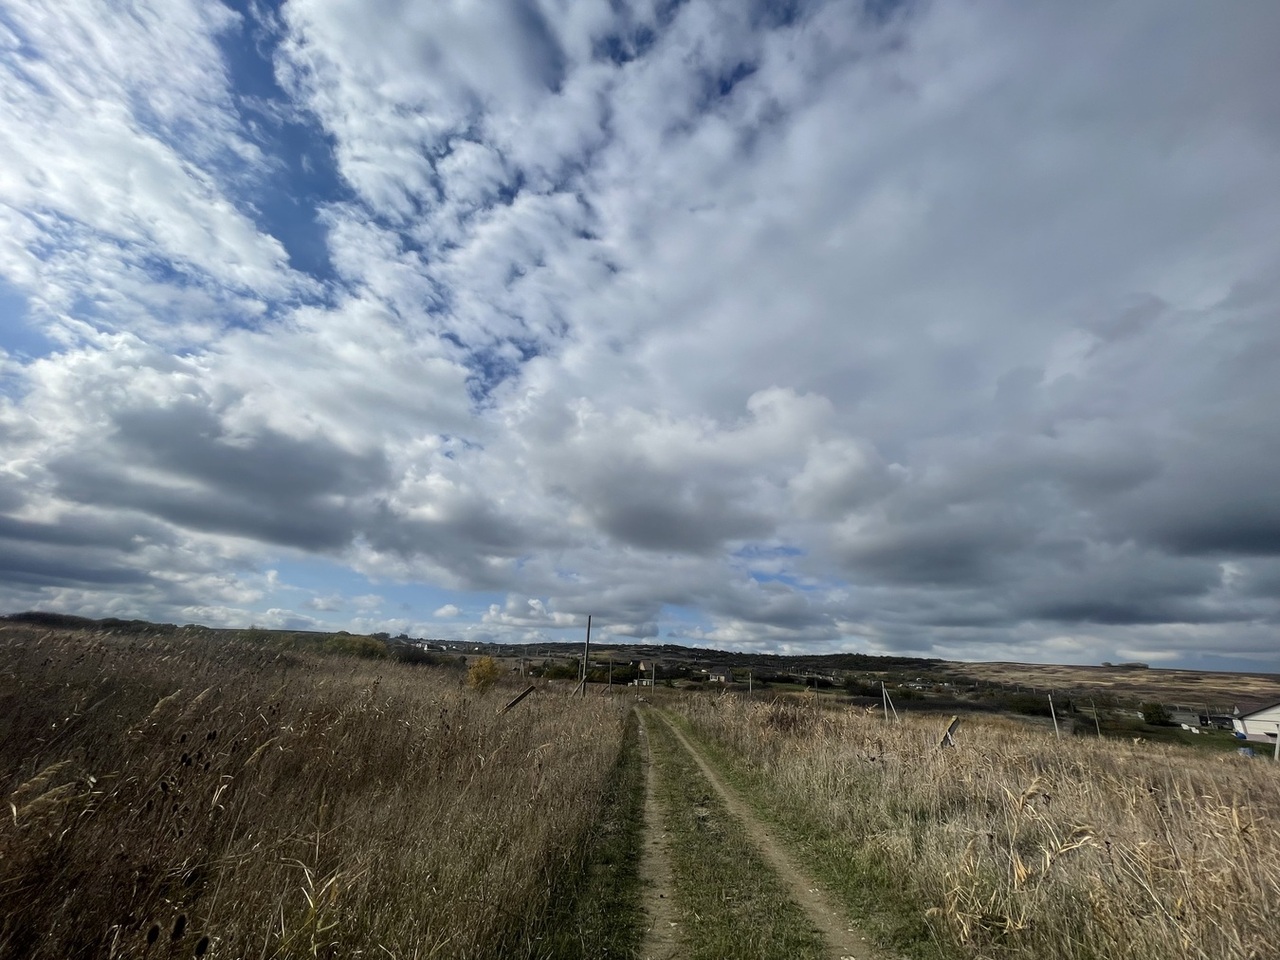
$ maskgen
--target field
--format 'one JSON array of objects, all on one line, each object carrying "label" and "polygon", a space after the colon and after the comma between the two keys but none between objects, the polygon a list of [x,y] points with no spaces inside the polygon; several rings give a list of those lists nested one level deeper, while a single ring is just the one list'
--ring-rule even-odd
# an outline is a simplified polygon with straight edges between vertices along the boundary
[{"label": "field", "polygon": [[171,957],[380,957],[583,956],[574,901],[611,800],[629,713],[621,701],[545,694],[530,697],[505,717],[497,713],[512,691],[469,692],[458,672],[315,654],[168,632],[115,635],[8,627],[0,633],[0,786],[7,802],[0,823],[0,956],[11,958]]},{"label": "field", "polygon": [[1169,704],[1205,705],[1231,707],[1240,702],[1280,701],[1280,676],[1236,673],[1210,673],[1184,670],[991,662],[987,663],[947,663],[942,666],[945,673],[985,683],[1041,690],[1069,691],[1085,696],[1107,697],[1117,702],[1134,703],[1153,700]]},{"label": "field", "polygon": [[912,717],[888,725],[873,711],[829,711],[801,700],[758,702],[726,697],[673,703],[688,728],[711,747],[738,786],[793,845],[806,851],[812,873],[842,894],[849,909],[906,951],[920,955],[1007,958],[1267,958],[1280,940],[1280,918],[1271,907],[1280,895],[1280,775],[1270,762],[1191,751],[1178,746],[1130,745],[1084,738],[1061,739],[997,718],[978,718],[959,728],[956,747],[938,748],[945,720]]},{"label": "field", "polygon": [[990,714],[964,717],[953,746],[938,747],[946,715],[905,712],[898,721],[827,695],[591,687],[578,697],[571,681],[542,682],[509,712],[502,709],[524,685],[501,668],[486,682],[480,658],[397,662],[376,639],[121,625],[116,629],[0,625],[0,958],[77,958],[622,958],[936,960],[1270,960],[1280,929],[1280,765],[1205,748],[1206,734],[1182,744],[1052,734],[1052,728]]}]

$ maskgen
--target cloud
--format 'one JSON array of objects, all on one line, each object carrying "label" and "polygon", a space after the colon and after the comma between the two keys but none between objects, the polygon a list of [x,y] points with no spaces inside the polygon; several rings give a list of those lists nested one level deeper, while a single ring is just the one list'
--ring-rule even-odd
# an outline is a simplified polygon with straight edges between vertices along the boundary
[{"label": "cloud", "polygon": [[431,629],[433,616],[469,638],[577,638],[589,614],[605,635],[777,650],[856,649],[962,656],[1206,662],[1206,649],[1276,666],[1262,639],[1280,616],[1277,406],[1280,115],[1270,7],[1172,11],[1154,0],[1113,8],[903,3],[872,16],[847,4],[682,3],[496,2],[482,5],[293,0],[275,14],[184,2],[117,18],[85,4],[4,8],[0,55],[8,93],[0,114],[0,275],[43,338],[0,338],[0,602],[179,619]]}]

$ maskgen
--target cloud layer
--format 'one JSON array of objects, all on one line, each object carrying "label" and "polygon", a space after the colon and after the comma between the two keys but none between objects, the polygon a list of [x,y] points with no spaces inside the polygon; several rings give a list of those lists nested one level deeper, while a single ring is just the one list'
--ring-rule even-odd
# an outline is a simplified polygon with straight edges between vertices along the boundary
[{"label": "cloud layer", "polygon": [[277,7],[170,2],[118,12],[67,2],[0,4],[0,584],[0,606],[234,623],[311,624],[506,639],[576,636],[589,612],[608,634],[767,650],[860,649],[961,657],[1280,665],[1273,638],[1280,611],[1280,241],[1280,75],[1270,42],[1280,25],[1274,4],[976,5],[953,0],[897,4],[507,0],[485,4],[291,0]]}]

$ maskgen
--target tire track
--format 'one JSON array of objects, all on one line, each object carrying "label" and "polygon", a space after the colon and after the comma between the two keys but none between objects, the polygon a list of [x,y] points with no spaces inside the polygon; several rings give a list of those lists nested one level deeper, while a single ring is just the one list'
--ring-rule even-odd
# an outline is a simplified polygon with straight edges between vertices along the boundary
[{"label": "tire track", "polygon": [[639,956],[644,960],[672,960],[679,956],[678,921],[673,901],[674,888],[670,862],[667,850],[668,836],[662,825],[664,821],[659,808],[654,783],[655,775],[644,709],[636,708],[639,725],[639,735],[645,782],[645,839],[639,869],[646,922],[645,933]]},{"label": "tire track", "polygon": [[[741,825],[744,833],[785,884],[792,897],[827,941],[831,956],[837,960],[878,960],[879,956],[868,944],[866,938],[845,918],[844,911],[799,870],[787,850],[773,838],[769,831],[731,787],[727,785],[677,726],[660,712],[656,715],[691,757],[731,814]],[[650,816],[650,803],[653,799],[651,777],[647,782],[646,818]],[[642,715],[642,728],[647,749],[648,740]]]}]

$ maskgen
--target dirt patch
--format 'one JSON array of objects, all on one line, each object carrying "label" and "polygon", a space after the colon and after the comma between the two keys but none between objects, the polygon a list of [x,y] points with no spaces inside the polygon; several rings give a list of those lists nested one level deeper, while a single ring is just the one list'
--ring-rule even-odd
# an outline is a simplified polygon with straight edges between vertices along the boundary
[{"label": "dirt patch", "polygon": [[[741,824],[743,832],[785,884],[791,896],[826,939],[832,955],[840,960],[875,960],[879,956],[868,943],[866,936],[848,922],[843,911],[819,888],[797,868],[785,848],[775,840],[764,825],[732,789],[718,775],[698,750],[675,725],[659,714],[661,720],[693,758],[702,773],[715,790],[731,814]],[[642,733],[647,748],[647,738],[642,724]]]},{"label": "dirt patch", "polygon": [[667,847],[669,841],[655,794],[653,765],[644,711],[638,711],[640,746],[645,779],[645,836],[639,870],[642,890],[642,903],[646,919],[646,929],[640,952],[642,960],[672,960],[679,955],[678,923],[673,897],[674,890]]}]

